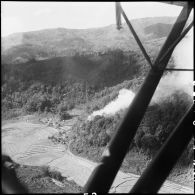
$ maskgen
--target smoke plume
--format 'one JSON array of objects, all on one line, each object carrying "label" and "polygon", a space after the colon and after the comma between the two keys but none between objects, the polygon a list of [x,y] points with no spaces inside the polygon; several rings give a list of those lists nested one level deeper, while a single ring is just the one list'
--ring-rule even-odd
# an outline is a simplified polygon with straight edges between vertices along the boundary
[{"label": "smoke plume", "polygon": [[97,111],[94,111],[88,118],[88,120],[92,120],[95,116],[99,115],[108,116],[113,115],[117,112],[123,109],[128,108],[128,107],[131,103],[135,95],[132,91],[124,88],[120,90],[119,93],[118,97],[114,100],[112,101],[108,104],[102,109]]},{"label": "smoke plume", "polygon": [[[191,96],[193,95],[193,71],[171,71],[166,75],[162,78],[152,100],[152,102],[156,102],[160,101],[161,98],[165,98],[169,96],[177,90],[180,90],[185,92]],[[188,33],[179,44],[178,44],[173,53],[173,58],[175,67],[173,68],[189,69],[193,69],[193,29],[191,29]]]},{"label": "smoke plume", "polygon": [[[177,90],[179,90],[183,91],[187,93],[191,96],[193,95],[193,71],[188,72],[186,71],[172,71],[164,76],[161,80],[152,99],[151,104],[159,102],[161,98],[165,98],[169,96]],[[178,44],[173,53],[173,58],[175,67],[173,68],[177,68],[186,69],[186,68],[193,69],[193,29],[191,29],[188,33],[179,44]],[[92,120],[96,115],[102,115],[104,116],[113,115],[117,112],[123,109],[128,108],[132,101],[135,95],[133,92],[127,89],[121,89],[117,98],[106,105],[103,109],[96,111],[93,112],[88,118],[88,120]]]}]

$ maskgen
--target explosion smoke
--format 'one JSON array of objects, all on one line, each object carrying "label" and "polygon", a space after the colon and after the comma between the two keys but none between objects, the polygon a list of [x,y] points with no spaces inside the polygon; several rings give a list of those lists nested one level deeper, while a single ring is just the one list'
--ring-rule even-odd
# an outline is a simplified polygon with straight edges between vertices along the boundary
[{"label": "explosion smoke", "polygon": [[123,109],[128,108],[128,107],[131,103],[135,95],[131,90],[125,89],[124,88],[120,90],[119,93],[118,97],[114,100],[112,101],[108,104],[102,109],[97,111],[94,111],[88,118],[88,120],[92,120],[95,116],[100,115],[106,116],[107,115],[113,115],[117,112]]},{"label": "explosion smoke", "polygon": [[[177,90],[179,90],[183,91],[187,93],[191,96],[193,95],[193,71],[188,72],[180,71],[175,71],[169,73],[161,79],[161,80],[152,99],[151,103],[160,102],[161,98],[165,98],[169,96]],[[180,68],[184,69],[186,68],[193,69],[193,29],[191,29],[188,33],[179,44],[178,44],[173,53],[173,58],[175,66],[175,68]],[[128,108],[132,101],[135,95],[133,92],[127,89],[121,89],[117,98],[108,104],[102,109],[101,110],[95,111],[88,117],[88,120],[92,120],[96,115],[102,115],[104,116],[109,115],[113,115],[117,112],[122,109]]]},{"label": "explosion smoke", "polygon": [[[190,95],[191,97],[193,94],[193,71],[174,71],[169,73],[161,79],[161,80],[153,97],[152,102],[159,102],[161,98],[164,98],[169,96],[177,90],[183,91]],[[174,51],[172,57],[173,55],[174,65],[175,63],[175,68],[188,69],[193,69],[193,29],[191,29],[188,33],[177,46]]]}]

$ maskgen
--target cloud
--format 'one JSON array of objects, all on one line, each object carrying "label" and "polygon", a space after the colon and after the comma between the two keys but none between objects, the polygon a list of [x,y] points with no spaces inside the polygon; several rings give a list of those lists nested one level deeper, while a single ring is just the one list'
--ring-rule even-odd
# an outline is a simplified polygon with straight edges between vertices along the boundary
[{"label": "cloud", "polygon": [[51,9],[47,8],[42,8],[44,9],[40,9],[36,11],[35,10],[34,16],[40,16],[49,14],[53,11]]},{"label": "cloud", "polygon": [[17,17],[2,17],[1,30],[1,32],[2,36],[6,36],[12,33],[13,32],[19,32],[23,31],[23,24],[21,19]]}]

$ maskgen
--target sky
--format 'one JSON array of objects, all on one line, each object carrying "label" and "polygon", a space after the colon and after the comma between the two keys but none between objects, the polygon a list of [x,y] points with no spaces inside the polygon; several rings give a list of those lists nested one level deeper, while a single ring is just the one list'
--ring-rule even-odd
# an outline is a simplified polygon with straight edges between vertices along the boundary
[{"label": "sky", "polygon": [[[18,32],[24,32],[52,28],[56,28],[60,27],[64,28],[81,29],[89,28],[100,27],[112,24],[115,24],[115,2],[43,2],[5,1],[1,1],[1,32],[2,36],[6,36],[13,33]],[[148,17],[167,16],[178,16],[181,10],[180,6],[171,5],[163,3],[151,2],[122,2],[121,4],[125,11],[127,16],[131,19]]]}]

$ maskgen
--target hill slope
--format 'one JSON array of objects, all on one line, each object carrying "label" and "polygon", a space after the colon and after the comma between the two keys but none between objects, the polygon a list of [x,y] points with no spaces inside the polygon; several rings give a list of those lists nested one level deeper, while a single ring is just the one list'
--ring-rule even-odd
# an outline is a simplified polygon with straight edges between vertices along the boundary
[{"label": "hill slope", "polygon": [[25,82],[31,81],[36,82],[41,82],[47,84],[55,83],[55,84],[67,81],[73,80],[77,82],[86,82],[93,86],[100,88],[107,86],[113,86],[126,80],[132,79],[136,76],[142,74],[140,69],[145,67],[145,63],[144,59],[140,54],[133,52],[128,52],[124,53],[120,50],[115,50],[97,56],[92,54],[93,55],[80,55],[60,57],[38,61],[30,61],[25,63],[15,64],[2,64],[2,83],[6,83],[13,77],[15,81],[18,80]]},{"label": "hill slope", "polygon": [[[32,59],[38,60],[62,56],[68,56],[73,55],[78,52],[79,53],[104,52],[110,50],[121,49],[125,51],[134,50],[134,51],[138,49],[137,45],[135,41],[126,24],[123,24],[123,28],[119,31],[116,29],[116,25],[111,25],[104,27],[100,28],[84,29],[67,29],[63,28],[51,29],[21,33],[16,33],[3,38],[2,39],[2,58],[4,62],[9,63],[17,63],[26,62]],[[161,38],[166,37],[170,29],[176,18],[174,17],[159,17],[155,18],[149,18],[135,19],[131,21],[133,25],[140,38],[143,42]],[[151,46],[148,41],[147,43],[145,43],[146,48],[150,48]],[[163,29],[163,34],[159,32]]]}]

